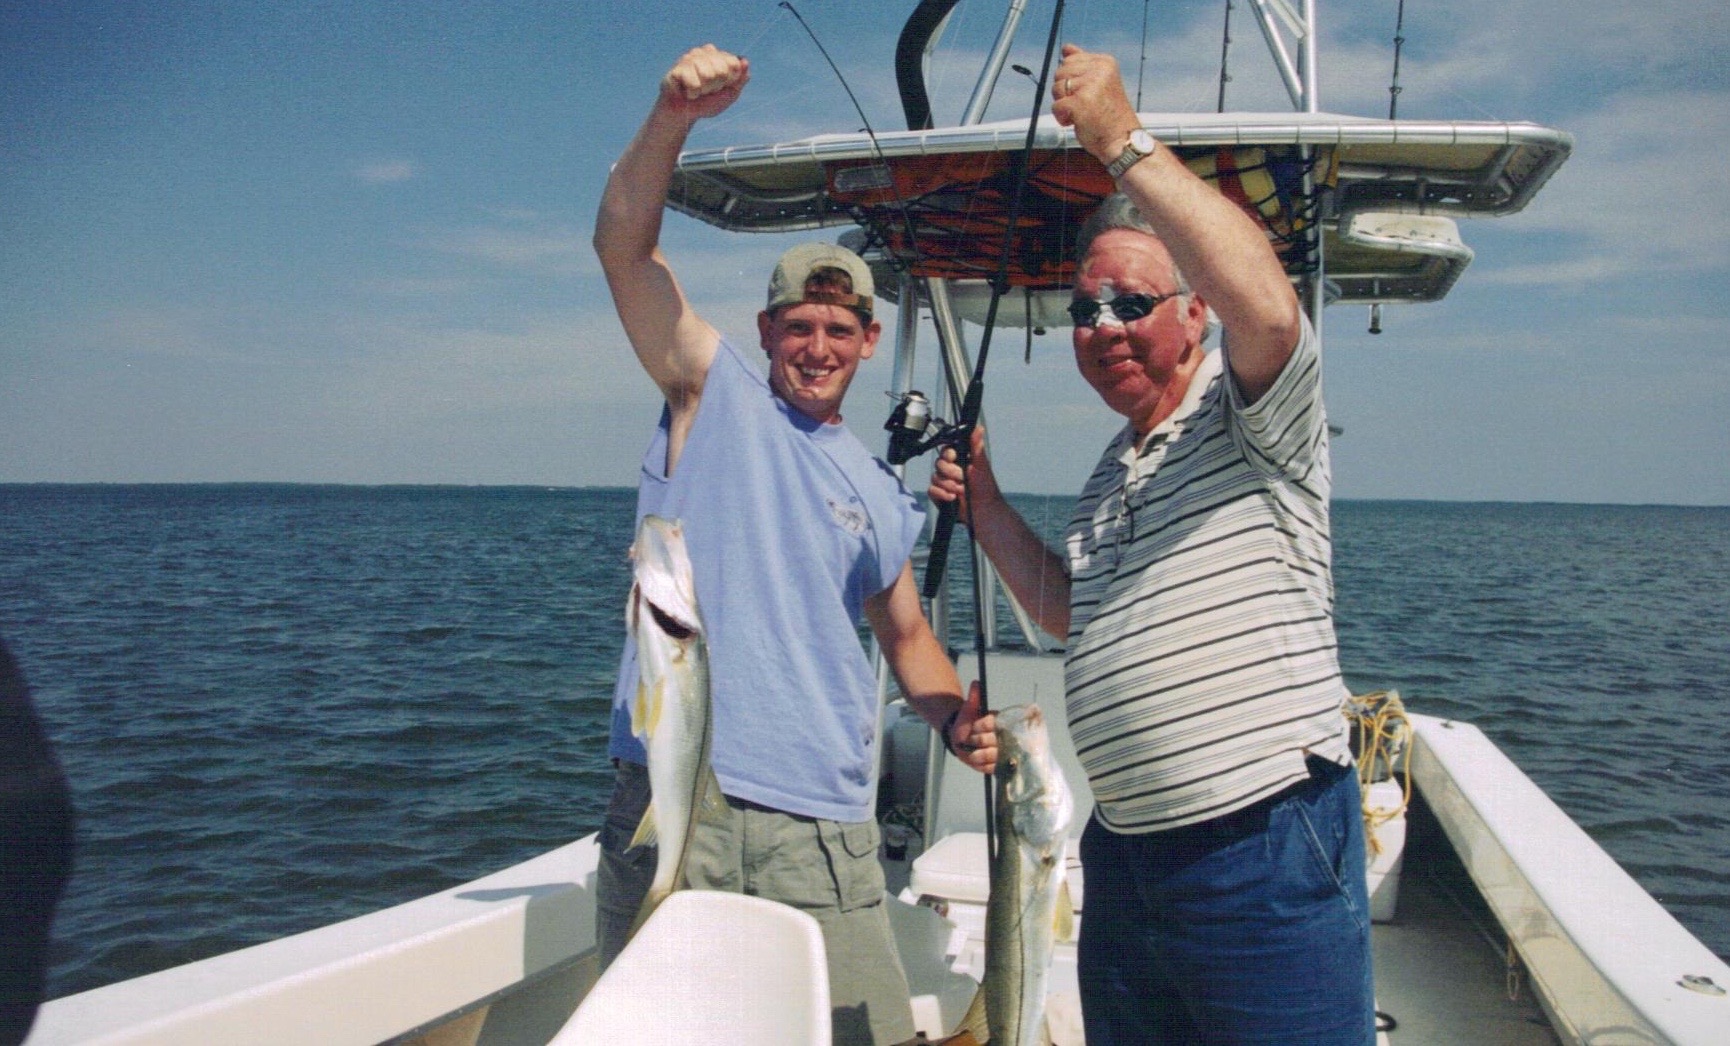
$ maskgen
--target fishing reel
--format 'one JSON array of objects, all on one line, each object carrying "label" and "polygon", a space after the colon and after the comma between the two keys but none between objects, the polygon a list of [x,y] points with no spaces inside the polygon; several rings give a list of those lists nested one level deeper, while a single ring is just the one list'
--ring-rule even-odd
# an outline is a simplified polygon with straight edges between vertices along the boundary
[{"label": "fishing reel", "polygon": [[899,397],[889,394],[897,402],[883,428],[890,433],[887,461],[892,465],[900,465],[935,448],[946,446],[959,446],[963,439],[962,426],[950,424],[932,415],[929,399],[919,390],[911,390]]},{"label": "fishing reel", "polygon": [[[890,394],[897,402],[884,427],[890,434],[888,461],[897,467],[933,448],[954,448],[956,460],[965,472],[970,454],[973,425],[964,421],[952,424],[932,415],[929,401],[920,391],[912,390],[898,397]],[[941,502],[928,547],[927,571],[921,595],[928,600],[935,598],[945,575],[949,543],[958,515],[958,502]],[[963,416],[977,416],[977,401],[970,401],[964,405]]]}]

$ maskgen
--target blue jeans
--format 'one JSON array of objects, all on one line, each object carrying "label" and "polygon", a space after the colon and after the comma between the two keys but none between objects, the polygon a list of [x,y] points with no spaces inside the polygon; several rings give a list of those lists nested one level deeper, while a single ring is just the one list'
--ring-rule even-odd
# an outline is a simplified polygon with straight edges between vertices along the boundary
[{"label": "blue jeans", "polygon": [[1088,1046],[1195,1043],[1368,1044],[1376,1037],[1361,795],[1353,769],[1311,758],[1310,780],[1230,815],[1173,830],[1137,835],[1115,834],[1094,818],[1080,843],[1086,885],[1079,954],[1079,977]]}]

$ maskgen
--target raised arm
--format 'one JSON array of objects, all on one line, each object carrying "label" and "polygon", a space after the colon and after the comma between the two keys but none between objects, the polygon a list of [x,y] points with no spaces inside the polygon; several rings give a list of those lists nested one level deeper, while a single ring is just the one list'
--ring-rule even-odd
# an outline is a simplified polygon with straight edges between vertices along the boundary
[{"label": "raised arm", "polygon": [[936,502],[961,501],[960,519],[970,527],[974,537],[1012,593],[1044,631],[1061,641],[1067,640],[1070,608],[1070,577],[1061,559],[1048,547],[1004,497],[996,482],[985,447],[983,428],[974,429],[965,492],[962,473],[953,450],[945,449],[934,466],[927,494]]},{"label": "raised arm", "polygon": [[610,173],[597,216],[593,244],[604,271],[624,330],[642,365],[666,397],[674,418],[676,436],[687,429],[718,343],[719,333],[693,311],[659,246],[662,217],[677,158],[695,121],[725,111],[739,96],[749,77],[748,61],[705,44],[685,53],[661,80],[657,99],[644,124]]},{"label": "raised arm", "polygon": [[[1261,227],[1234,203],[1191,172],[1170,149],[1160,142],[1153,153],[1121,174],[1117,184],[1157,232],[1192,287],[1217,314],[1229,337],[1229,364],[1242,392],[1252,402],[1271,387],[1297,344],[1300,328],[1300,305],[1285,271]],[[1053,77],[1053,114],[1060,124],[1073,127],[1080,145],[1104,165],[1117,159],[1141,125],[1125,92],[1115,58],[1065,44],[1062,62]]]}]

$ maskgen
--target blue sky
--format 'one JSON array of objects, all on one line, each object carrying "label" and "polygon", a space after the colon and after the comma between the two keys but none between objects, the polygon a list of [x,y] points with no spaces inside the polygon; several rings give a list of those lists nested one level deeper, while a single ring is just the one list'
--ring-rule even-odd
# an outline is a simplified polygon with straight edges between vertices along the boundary
[{"label": "blue sky", "polygon": [[[791,15],[770,0],[678,3],[26,3],[4,0],[0,31],[0,481],[250,481],[630,485],[658,400],[624,344],[588,242],[605,173],[646,112],[658,77],[685,47],[708,40],[752,57],[754,82],[735,109],[698,129],[692,146],[755,143],[859,126],[839,83]],[[1692,0],[1407,0],[1401,116],[1532,120],[1575,133],[1575,155],[1522,215],[1461,225],[1478,258],[1446,302],[1388,310],[1383,335],[1369,336],[1363,308],[1328,311],[1327,362],[1338,496],[1730,504],[1730,218],[1730,179],[1718,151],[1730,136],[1730,14]],[[1116,423],[1075,375],[1065,338],[1042,338],[1024,365],[1020,332],[1002,332],[994,346],[987,407],[1000,472],[1011,489],[1073,493]],[[725,234],[670,215],[664,241],[698,307],[725,330],[749,333],[769,266],[790,239]],[[1142,91],[1147,110],[1210,111],[1215,101],[1223,2],[1154,3]],[[1385,116],[1396,0],[1351,0],[1322,7],[1322,108]],[[891,67],[895,35],[911,2],[870,4],[798,3],[880,131],[901,126]],[[968,70],[996,32],[999,5],[965,0],[934,71],[938,119],[954,121],[972,84]],[[1142,3],[1071,2],[1064,39],[1118,53],[1135,90]],[[1234,12],[1232,107],[1285,109],[1245,2]],[[879,448],[888,355],[868,364],[850,400],[849,423]],[[1050,3],[1032,0],[1014,61],[1037,68]],[[1006,77],[991,116],[1025,116],[1032,85]]]}]

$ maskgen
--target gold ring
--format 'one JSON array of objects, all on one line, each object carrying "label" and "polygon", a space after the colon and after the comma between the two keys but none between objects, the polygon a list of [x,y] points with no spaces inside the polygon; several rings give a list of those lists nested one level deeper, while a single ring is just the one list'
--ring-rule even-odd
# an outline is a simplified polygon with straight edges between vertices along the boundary
[{"label": "gold ring", "polygon": [[1064,92],[1066,95],[1073,94],[1072,85],[1073,81],[1072,78],[1066,78],[1064,84]]}]

